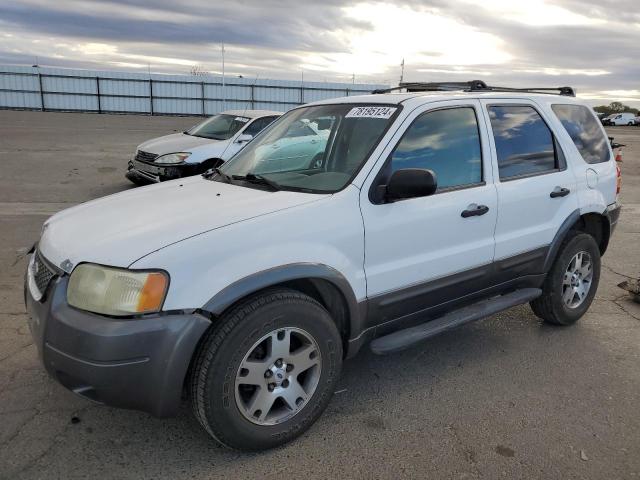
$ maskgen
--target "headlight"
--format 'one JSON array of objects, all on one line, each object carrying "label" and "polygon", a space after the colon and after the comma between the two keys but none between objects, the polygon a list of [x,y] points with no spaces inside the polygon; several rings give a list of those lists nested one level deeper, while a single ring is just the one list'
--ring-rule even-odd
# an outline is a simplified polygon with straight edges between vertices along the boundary
[{"label": "headlight", "polygon": [[154,160],[154,163],[165,164],[179,164],[184,162],[191,154],[190,152],[180,152],[176,153],[172,153],[160,156]]},{"label": "headlight", "polygon": [[134,271],[85,263],[77,266],[71,274],[67,291],[67,302],[74,307],[96,313],[117,316],[148,313],[160,311],[165,298],[169,283],[169,276],[163,271]]}]

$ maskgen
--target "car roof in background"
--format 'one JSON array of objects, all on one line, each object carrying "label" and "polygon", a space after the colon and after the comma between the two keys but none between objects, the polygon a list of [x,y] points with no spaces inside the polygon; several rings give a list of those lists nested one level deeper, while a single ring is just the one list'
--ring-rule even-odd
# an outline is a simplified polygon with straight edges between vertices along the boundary
[{"label": "car roof in background", "polygon": [[222,114],[231,115],[244,117],[249,118],[257,118],[267,116],[279,116],[283,114],[283,112],[276,111],[262,110],[252,110],[248,109],[246,110],[227,110],[219,113]]}]

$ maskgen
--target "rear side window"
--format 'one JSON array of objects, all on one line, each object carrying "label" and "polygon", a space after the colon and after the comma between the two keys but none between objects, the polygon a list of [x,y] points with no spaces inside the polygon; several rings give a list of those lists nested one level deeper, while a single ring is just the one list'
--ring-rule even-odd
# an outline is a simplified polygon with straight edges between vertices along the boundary
[{"label": "rear side window", "polygon": [[427,112],[416,119],[407,131],[392,154],[391,163],[391,173],[401,168],[416,168],[431,169],[436,174],[438,190],[482,182],[481,147],[477,121],[474,109],[469,107],[461,107]]},{"label": "rear side window", "polygon": [[592,164],[597,163],[605,162],[609,160],[609,150],[607,144],[607,140],[594,116],[588,107],[581,105],[573,105],[557,104],[552,106],[552,109],[573,141],[585,162]]},{"label": "rear side window", "polygon": [[508,106],[492,106],[488,108],[495,142],[500,179],[505,179],[548,172],[558,169],[558,164],[553,134],[542,118],[534,108],[529,106],[510,105]]}]

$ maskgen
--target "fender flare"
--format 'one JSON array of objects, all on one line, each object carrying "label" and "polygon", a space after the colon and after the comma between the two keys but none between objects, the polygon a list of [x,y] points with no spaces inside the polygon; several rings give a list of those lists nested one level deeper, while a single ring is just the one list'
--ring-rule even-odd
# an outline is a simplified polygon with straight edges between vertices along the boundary
[{"label": "fender flare", "polygon": [[576,209],[567,217],[561,225],[548,248],[546,257],[543,264],[543,272],[547,273],[550,271],[559,251],[560,247],[564,241],[572,226],[576,224],[581,217],[580,210]]},{"label": "fender flare", "polygon": [[305,279],[324,279],[334,285],[343,296],[347,305],[349,316],[349,322],[352,334],[360,330],[359,313],[359,305],[350,283],[342,274],[332,267],[323,264],[309,263],[296,263],[276,267],[252,274],[229,285],[220,291],[205,303],[201,309],[219,317],[225,310],[238,301],[255,292],[284,282]]}]

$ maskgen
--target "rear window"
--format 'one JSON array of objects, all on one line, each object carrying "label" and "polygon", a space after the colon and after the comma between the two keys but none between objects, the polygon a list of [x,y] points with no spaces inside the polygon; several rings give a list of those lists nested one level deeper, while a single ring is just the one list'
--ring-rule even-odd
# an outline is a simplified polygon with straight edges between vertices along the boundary
[{"label": "rear window", "polygon": [[554,138],[549,128],[535,109],[529,106],[507,105],[503,106],[490,106],[488,109],[494,137],[499,169],[500,180],[546,173],[557,170],[559,167],[557,159]]},{"label": "rear window", "polygon": [[606,139],[599,124],[589,108],[581,105],[576,105],[554,104],[552,109],[573,141],[585,162],[592,164],[597,163],[605,162],[609,160],[609,151]]}]

